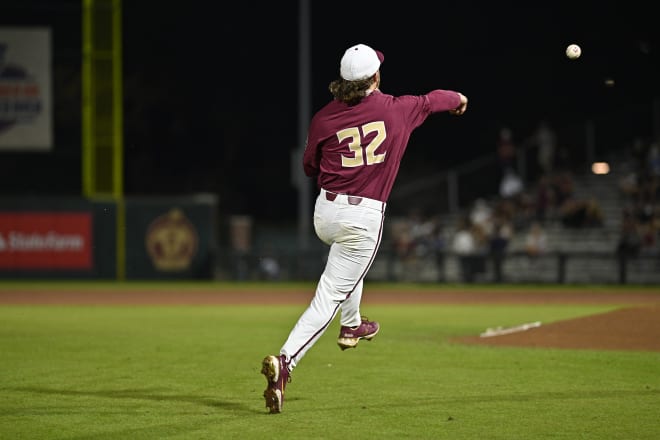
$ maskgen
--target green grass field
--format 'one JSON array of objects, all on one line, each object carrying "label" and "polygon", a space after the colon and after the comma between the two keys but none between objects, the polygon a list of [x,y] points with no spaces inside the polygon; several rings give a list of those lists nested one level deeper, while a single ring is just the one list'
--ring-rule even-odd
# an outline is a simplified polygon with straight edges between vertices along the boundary
[{"label": "green grass field", "polygon": [[342,352],[336,345],[337,320],[301,362],[288,385],[283,414],[268,415],[262,397],[265,381],[259,370],[263,356],[277,353],[290,329],[307,304],[274,306],[222,305],[184,306],[0,306],[0,439],[246,439],[269,438],[302,439],[386,438],[399,439],[660,439],[660,353],[615,351],[503,348],[458,345],[449,341],[453,336],[477,334],[487,327],[540,320],[546,322],[593,314],[615,308],[608,305],[370,305],[365,296],[362,313],[381,322],[382,332],[371,342],[362,341],[357,349]]}]

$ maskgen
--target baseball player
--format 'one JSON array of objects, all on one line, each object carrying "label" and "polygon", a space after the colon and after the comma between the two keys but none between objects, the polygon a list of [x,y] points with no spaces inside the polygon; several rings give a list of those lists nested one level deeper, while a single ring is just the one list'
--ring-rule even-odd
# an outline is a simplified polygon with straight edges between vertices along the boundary
[{"label": "baseball player", "polygon": [[329,246],[329,255],[312,301],[294,326],[278,355],[269,355],[263,359],[261,373],[268,379],[264,396],[269,413],[278,413],[282,410],[285,388],[290,379],[290,374],[306,353],[322,335],[339,312],[341,328],[337,343],[342,350],[356,347],[360,339],[370,340],[379,332],[379,324],[362,316],[360,310],[364,278],[374,260],[381,241],[386,205],[411,133],[432,114],[445,111],[455,115],[464,114],[468,99],[458,91],[434,90],[422,96],[407,95],[397,97],[380,92],[380,66],[384,59],[383,53],[363,44],[358,44],[346,50],[340,62],[340,77],[329,84],[334,99],[314,115],[309,127],[303,165],[306,175],[315,178],[319,189],[314,212],[314,225],[317,236]]}]

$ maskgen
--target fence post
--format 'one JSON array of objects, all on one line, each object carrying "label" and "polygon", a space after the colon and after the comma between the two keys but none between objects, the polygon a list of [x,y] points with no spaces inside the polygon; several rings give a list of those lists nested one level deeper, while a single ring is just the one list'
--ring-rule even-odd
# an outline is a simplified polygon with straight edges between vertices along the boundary
[{"label": "fence post", "polygon": [[619,283],[622,284],[626,284],[627,282],[627,259],[626,255],[622,253],[622,254],[619,255]]},{"label": "fence post", "polygon": [[558,254],[558,283],[562,284],[565,283],[566,273],[566,261],[567,259],[565,254],[561,252],[559,253]]}]

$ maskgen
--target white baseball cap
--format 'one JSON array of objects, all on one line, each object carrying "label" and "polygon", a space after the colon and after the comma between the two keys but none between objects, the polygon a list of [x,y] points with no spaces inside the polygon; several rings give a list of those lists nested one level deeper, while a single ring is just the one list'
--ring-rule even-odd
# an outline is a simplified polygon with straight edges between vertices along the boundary
[{"label": "white baseball cap", "polygon": [[340,69],[340,73],[342,78],[349,81],[354,81],[368,78],[375,74],[379,69],[381,64],[384,60],[384,56],[382,52],[375,50],[368,46],[363,44],[358,44],[347,49],[341,60]]}]

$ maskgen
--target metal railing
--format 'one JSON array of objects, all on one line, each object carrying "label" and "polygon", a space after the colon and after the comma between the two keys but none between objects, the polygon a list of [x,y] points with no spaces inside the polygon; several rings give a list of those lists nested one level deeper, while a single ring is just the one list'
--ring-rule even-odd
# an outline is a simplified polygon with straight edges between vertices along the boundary
[{"label": "metal railing", "polygon": [[[434,254],[416,258],[401,258],[393,251],[382,248],[367,276],[369,281],[431,283],[439,282],[456,283],[524,283],[547,284],[629,284],[660,285],[660,255],[642,255],[634,258],[622,256],[612,252],[557,252],[531,257],[524,252],[509,252],[499,258],[486,254],[474,255],[466,259],[453,253]],[[253,281],[317,281],[324,268],[327,255],[326,250],[314,250],[305,252],[281,252],[267,254],[221,252],[217,259],[215,278],[222,280]]]}]

